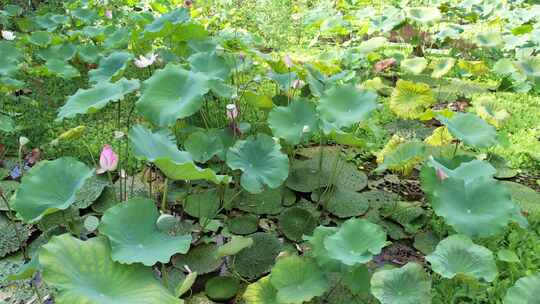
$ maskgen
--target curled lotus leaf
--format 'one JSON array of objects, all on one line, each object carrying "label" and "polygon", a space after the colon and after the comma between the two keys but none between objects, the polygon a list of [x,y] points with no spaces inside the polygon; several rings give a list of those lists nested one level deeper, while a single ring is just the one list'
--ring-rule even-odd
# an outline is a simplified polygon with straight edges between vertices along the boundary
[{"label": "curled lotus leaf", "polygon": [[172,255],[179,253],[183,254],[187,253],[191,243],[191,235],[186,235],[172,236],[158,229],[156,222],[159,217],[159,213],[152,200],[139,198],[135,198],[126,202],[114,206],[108,209],[103,216],[99,228],[100,233],[108,237],[111,244],[111,256],[113,260],[126,264],[137,263],[141,263],[147,266],[153,265],[157,262],[168,263]]},{"label": "curled lotus leaf", "polygon": [[431,265],[432,270],[445,278],[452,278],[458,274],[465,274],[478,279],[482,279],[488,282],[492,282],[497,275],[497,268],[493,253],[488,249],[482,246],[474,244],[470,238],[464,235],[452,235],[439,242],[434,251],[425,258]]},{"label": "curled lotus leaf", "polygon": [[[380,253],[383,247],[387,244],[386,239],[386,233],[383,228],[376,224],[370,222],[364,219],[357,219],[353,218],[345,221],[336,233],[327,237],[324,241],[325,247],[331,258],[341,261],[343,264],[351,266],[358,264],[363,264],[368,262],[376,255]],[[359,238],[360,234],[363,238]]]},{"label": "curled lotus leaf", "polygon": [[249,137],[245,140],[238,140],[234,146],[230,148],[227,154],[227,163],[230,168],[234,170],[239,169],[243,172],[240,180],[242,187],[251,193],[261,193],[264,189],[265,185],[271,188],[277,188],[286,180],[289,170],[289,166],[288,157],[281,152],[281,146],[269,136],[264,134],[257,134],[259,135]]},{"label": "curled lotus leaf", "polygon": [[139,80],[128,80],[123,78],[114,83],[106,82],[101,82],[97,84],[89,89],[80,89],[73,95],[69,97],[65,105],[60,108],[58,115],[57,120],[61,120],[65,118],[71,118],[79,114],[93,113],[106,106],[109,102],[121,100],[126,95],[133,92],[139,88]]},{"label": "curled lotus leaf", "polygon": [[366,120],[371,112],[377,107],[376,103],[377,95],[371,91],[359,90],[352,86],[342,86],[329,89],[320,100],[317,107],[321,120],[321,126],[326,135],[334,131],[338,131],[353,124],[362,122]]},{"label": "curled lotus leaf", "polygon": [[420,264],[410,262],[400,268],[377,271],[372,277],[371,282],[371,293],[383,304],[431,304],[431,282]]},{"label": "curled lotus leaf", "polygon": [[71,206],[75,201],[78,190],[82,188],[86,180],[94,174],[94,170],[89,168],[83,163],[69,157],[64,157],[51,161],[42,161],[25,174],[13,200],[13,208],[22,219],[27,222],[35,222],[39,220],[44,216],[60,210],[64,210]]},{"label": "curled lotus leaf", "polygon": [[55,298],[55,303],[63,304],[80,303],[122,303],[145,304],[182,304],[181,300],[176,298],[163,286],[155,278],[152,269],[139,264],[127,265],[113,261],[110,256],[111,252],[107,239],[103,237],[93,238],[87,241],[81,241],[67,234],[55,236],[39,250],[39,263],[43,269],[43,281],[57,288],[58,292]]},{"label": "curled lotus leaf", "polygon": [[88,73],[90,81],[95,83],[103,81],[113,81],[121,77],[121,75],[127,66],[128,62],[134,57],[129,53],[124,51],[118,51],[111,54],[107,57],[103,57],[100,61],[97,69],[91,70]]}]

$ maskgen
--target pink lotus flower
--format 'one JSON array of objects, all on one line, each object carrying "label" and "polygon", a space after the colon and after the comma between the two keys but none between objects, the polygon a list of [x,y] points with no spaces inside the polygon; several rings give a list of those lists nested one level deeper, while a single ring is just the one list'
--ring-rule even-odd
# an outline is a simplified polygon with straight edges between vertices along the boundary
[{"label": "pink lotus flower", "polygon": [[226,111],[227,118],[231,121],[233,121],[237,118],[238,114],[238,110],[235,104],[227,104],[226,109],[227,113]]},{"label": "pink lotus flower", "polygon": [[293,62],[291,58],[287,53],[283,58],[283,60],[285,64],[289,69],[293,67]]},{"label": "pink lotus flower", "polygon": [[448,176],[442,169],[438,168],[436,170],[437,179],[438,178],[440,182],[441,182],[447,178],[448,178]]},{"label": "pink lotus flower", "polygon": [[113,151],[110,145],[106,144],[103,148],[100,157],[99,164],[100,162],[100,167],[97,171],[98,175],[106,172],[110,172],[116,170],[118,164],[119,158],[117,154]]},{"label": "pink lotus flower", "polygon": [[105,17],[110,20],[113,18],[113,14],[112,10],[108,9],[105,12]]}]

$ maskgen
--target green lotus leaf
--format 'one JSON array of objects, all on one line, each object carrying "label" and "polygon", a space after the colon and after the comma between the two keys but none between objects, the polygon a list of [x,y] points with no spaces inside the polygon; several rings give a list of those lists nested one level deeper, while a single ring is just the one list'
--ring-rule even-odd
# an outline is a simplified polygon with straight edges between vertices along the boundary
[{"label": "green lotus leaf", "polygon": [[368,54],[375,51],[380,48],[384,46],[388,41],[387,38],[383,37],[374,37],[367,40],[361,42],[358,48],[358,51],[362,54]]},{"label": "green lotus leaf", "polygon": [[250,91],[246,91],[243,95],[246,102],[251,105],[257,108],[266,109],[271,109],[274,105],[272,99],[272,98],[267,95],[258,94],[254,92]]},{"label": "green lotus leaf", "polygon": [[97,12],[91,9],[79,8],[72,10],[71,15],[75,18],[80,20],[84,23],[87,24],[91,24],[95,22],[98,18],[98,16]]},{"label": "green lotus leaf", "polygon": [[407,175],[411,172],[414,167],[418,164],[425,158],[426,150],[426,146],[423,142],[416,140],[401,143],[392,151],[385,155],[382,163],[376,168],[375,172],[382,172],[388,169],[394,171],[400,172]]},{"label": "green lotus leaf", "polygon": [[272,269],[270,276],[270,282],[277,291],[277,297],[278,303],[291,304],[303,303],[309,301],[315,297],[322,296],[330,287],[326,277],[314,260],[297,256],[289,256],[278,260],[276,264]]},{"label": "green lotus leaf", "polygon": [[268,276],[260,279],[256,282],[248,285],[243,295],[243,299],[245,300],[246,304],[281,304],[277,299],[277,290],[273,287]]},{"label": "green lotus leaf", "polygon": [[185,266],[187,266],[191,271],[196,272],[201,275],[209,273],[214,271],[220,267],[223,263],[223,259],[217,257],[217,246],[212,243],[207,244],[201,244],[193,248],[186,254],[179,255],[175,255],[172,260],[173,266],[179,269],[186,270]]},{"label": "green lotus leaf", "polygon": [[141,125],[136,125],[129,131],[129,139],[132,144],[135,157],[141,160],[146,160],[155,163],[158,168],[169,178],[175,180],[195,180],[202,179],[218,183],[228,183],[230,180],[230,176],[218,175],[212,170],[208,168],[203,169],[195,165],[191,155],[184,151],[179,150],[172,134],[168,130],[164,130],[153,132]]},{"label": "green lotus leaf", "polygon": [[133,57],[130,53],[123,51],[118,51],[111,54],[107,57],[103,57],[100,61],[97,69],[91,70],[88,73],[90,82],[114,81],[119,78],[120,78],[128,63]]},{"label": "green lotus leaf", "polygon": [[47,61],[45,65],[48,71],[64,79],[69,79],[67,80],[77,77],[81,76],[80,75],[79,71],[74,67],[65,61],[64,60],[56,59],[51,59]]},{"label": "green lotus leaf", "polygon": [[248,279],[256,279],[269,271],[274,264],[277,257],[282,249],[282,245],[278,238],[272,234],[259,232],[249,236],[253,241],[253,245],[240,251],[235,257],[233,261],[233,268],[241,277]]},{"label": "green lotus leaf", "polygon": [[538,303],[539,299],[537,293],[535,292],[540,284],[540,274],[537,273],[518,279],[514,285],[508,289],[506,294],[504,298],[504,304],[531,304]]},{"label": "green lotus leaf", "polygon": [[[191,272],[176,286],[174,292],[176,297],[179,297],[191,289],[196,280],[198,276],[198,272]],[[179,272],[183,274],[183,272],[182,272],[176,268],[172,268]]]},{"label": "green lotus leaf", "polygon": [[76,195],[74,206],[80,209],[86,208],[93,204],[101,195],[107,185],[110,183],[108,179],[103,176],[95,175],[85,181],[84,185],[80,188]]},{"label": "green lotus leaf", "polygon": [[431,62],[430,67],[432,71],[431,77],[436,78],[440,78],[447,74],[454,67],[456,60],[453,58],[448,57],[444,57],[442,58],[438,58]]},{"label": "green lotus leaf", "polygon": [[531,188],[528,187],[521,184],[509,181],[501,181],[502,185],[506,187],[510,192],[512,198],[523,210],[532,214],[540,214],[540,193]]},{"label": "green lotus leaf", "polygon": [[209,160],[214,156],[222,153],[225,148],[218,132],[208,132],[198,131],[190,134],[184,143],[185,150],[190,153],[195,161],[203,163]]},{"label": "green lotus leaf", "polygon": [[168,263],[171,256],[177,253],[185,254],[189,249],[191,241],[191,235],[171,236],[164,232],[160,231],[156,225],[159,214],[152,200],[136,198],[110,208],[104,213],[99,229],[100,233],[108,237],[111,243],[112,255],[112,259],[119,262],[129,264],[139,262],[145,265],[149,266],[153,265],[157,262]]},{"label": "green lotus leaf", "polygon": [[238,236],[233,235],[229,242],[223,245],[218,248],[216,253],[218,258],[235,255],[244,249],[253,246],[253,239],[248,237]]},{"label": "green lotus leaf", "polygon": [[203,95],[209,91],[208,79],[205,75],[185,70],[180,65],[168,64],[165,68],[157,71],[148,79],[143,84],[142,94],[137,103],[137,109],[144,117],[153,123],[160,126],[169,126],[178,119],[190,116],[199,110],[203,103]]},{"label": "green lotus leaf", "polygon": [[[1,180],[5,177],[9,174],[9,171],[7,171],[5,176],[0,175],[0,190],[1,189],[4,196],[10,204],[11,206],[11,203],[14,197],[14,194],[19,187],[20,184],[18,182],[10,180]],[[3,211],[8,211],[8,207],[6,206],[5,202],[1,201],[0,204],[0,210]],[[0,171],[2,170],[0,167]]]},{"label": "green lotus leaf", "polygon": [[75,46],[71,43],[62,43],[64,44],[53,45],[46,49],[40,50],[37,55],[42,59],[46,61],[50,60],[55,59],[62,61],[67,61],[72,59],[75,55],[77,50]]},{"label": "green lotus leaf", "polygon": [[426,232],[421,232],[415,235],[414,240],[413,246],[425,255],[432,253],[435,249],[440,240],[435,233],[434,233],[430,231]]},{"label": "green lotus leaf", "polygon": [[234,170],[239,169],[243,171],[240,182],[243,188],[251,193],[261,193],[265,185],[271,188],[277,188],[285,181],[288,175],[289,167],[288,157],[280,151],[282,147],[269,136],[264,134],[259,134],[255,137],[251,136],[245,140],[238,140],[234,146],[230,148],[227,154],[227,165]]},{"label": "green lotus leaf", "polygon": [[358,90],[352,86],[335,87],[325,92],[324,96],[320,100],[317,109],[321,119],[323,131],[327,134],[335,130],[341,130],[341,128],[348,127],[356,123],[362,122],[366,120],[371,112],[376,109],[376,103],[377,95],[371,91]]},{"label": "green lotus leaf", "polygon": [[94,171],[81,162],[73,158],[63,157],[52,161],[42,161],[23,176],[21,184],[17,192],[13,202],[13,208],[24,221],[29,222],[36,222],[44,216],[57,211],[66,209],[72,205],[75,201],[77,191],[84,185],[85,181],[93,175]]},{"label": "green lotus leaf", "polygon": [[14,131],[15,129],[15,125],[13,121],[10,117],[6,115],[0,114],[0,131],[7,132],[5,133],[10,133]]},{"label": "green lotus leaf", "polygon": [[89,63],[96,63],[101,57],[101,51],[99,47],[91,44],[88,44],[84,45],[78,45],[77,50],[77,54],[80,59],[84,62]]},{"label": "green lotus leaf", "polygon": [[82,219],[80,216],[78,208],[72,205],[68,209],[59,211],[43,216],[36,224],[36,225],[40,231],[45,232],[52,230],[61,226],[66,226],[72,225],[72,227],[76,225],[82,224]]},{"label": "green lotus leaf", "polygon": [[427,60],[423,57],[415,57],[413,58],[406,59],[402,61],[401,62],[401,68],[404,72],[409,73],[416,75],[421,74],[426,68],[428,64]]},{"label": "green lotus leaf", "polygon": [[431,304],[431,282],[420,264],[410,262],[401,268],[377,271],[372,277],[371,282],[371,293],[383,304]]},{"label": "green lotus leaf", "polygon": [[198,52],[188,58],[188,63],[189,61],[191,67],[191,71],[203,74],[207,77],[211,79],[216,79],[225,80],[229,77],[231,70],[227,63],[225,59],[217,55],[216,52]]},{"label": "green lotus leaf", "polygon": [[326,192],[326,194],[320,197],[319,193],[314,193],[315,201],[319,201],[323,202],[323,207],[332,214],[340,218],[347,218],[364,214],[369,207],[369,204],[362,193],[357,192],[337,187],[336,187],[335,191]]},{"label": "green lotus leaf", "polygon": [[[353,218],[344,222],[336,233],[327,237],[324,241],[324,245],[331,258],[341,261],[343,264],[351,266],[358,264],[363,264],[369,262],[373,256],[379,254],[386,244],[386,234],[383,228],[364,219],[357,219]],[[358,238],[359,234],[363,236],[361,239]]]},{"label": "green lotus leaf", "polygon": [[412,7],[407,10],[407,17],[415,21],[420,23],[425,24],[436,22],[442,18],[442,17],[441,13],[438,8],[434,7]]},{"label": "green lotus leaf", "polygon": [[313,232],[312,236],[304,236],[303,239],[309,242],[311,249],[308,254],[315,259],[317,263],[320,267],[326,271],[337,271],[341,268],[341,263],[337,260],[332,258],[333,255],[328,251],[324,245],[325,239],[330,236],[335,234],[339,229],[336,227],[332,227],[318,226]]},{"label": "green lotus leaf", "polygon": [[500,31],[488,31],[486,32],[478,33],[475,38],[475,41],[478,46],[486,48],[497,48],[501,47],[504,43]]},{"label": "green lotus leaf", "polygon": [[439,243],[436,247],[435,251],[425,258],[431,265],[432,270],[445,278],[452,278],[458,274],[465,274],[478,279],[482,279],[488,282],[492,282],[497,275],[497,268],[493,254],[490,250],[482,246],[474,244],[470,238],[464,235],[451,235]]},{"label": "green lotus leaf", "polygon": [[52,41],[52,36],[49,32],[45,31],[38,31],[34,32],[28,36],[28,41],[33,44],[41,47],[45,47],[49,45]]},{"label": "green lotus leaf", "polygon": [[102,82],[98,83],[89,89],[80,89],[73,95],[69,97],[65,105],[60,108],[57,118],[57,120],[61,120],[65,118],[72,118],[79,114],[94,113],[103,108],[110,102],[121,100],[128,94],[133,92],[139,88],[139,80],[128,80],[123,78],[114,83],[106,82]]},{"label": "green lotus leaf", "polygon": [[14,252],[25,246],[28,239],[31,233],[31,226],[24,225],[20,223],[16,222],[10,222],[10,219],[1,214],[0,215],[0,231],[2,231],[0,238],[0,258],[2,258],[10,253]]},{"label": "green lotus leaf", "polygon": [[220,197],[216,189],[209,189],[199,193],[195,193],[188,195],[185,199],[183,204],[185,212],[190,215],[197,218],[203,218],[210,219],[214,218],[217,214],[220,208]]},{"label": "green lotus leaf", "polygon": [[273,215],[278,214],[283,210],[282,202],[283,198],[282,196],[283,190],[282,188],[270,189],[272,188],[268,188],[259,193],[255,194],[247,193],[242,193],[238,200],[237,199],[235,203],[235,207],[243,211],[260,215],[267,214]]},{"label": "green lotus leaf", "polygon": [[239,235],[244,235],[251,234],[257,231],[259,222],[258,216],[251,214],[247,214],[234,217],[229,217],[226,222],[227,227],[231,233]]},{"label": "green lotus leaf", "polygon": [[396,84],[396,86],[393,91],[390,100],[390,108],[398,117],[406,119],[415,119],[420,117],[429,107],[435,103],[434,97],[429,85],[422,83],[416,83],[409,81],[400,79]]},{"label": "green lotus leaf", "polygon": [[[490,177],[484,176],[479,176],[473,179],[464,179],[452,176],[450,176],[441,182],[429,182],[430,186],[425,189],[428,191],[428,197],[436,214],[443,217],[448,225],[452,226],[458,233],[465,234],[472,237],[485,237],[498,234],[503,231],[507,224],[511,221],[515,220],[517,210],[519,210],[512,200],[509,191],[497,181]],[[422,185],[428,183],[424,173],[422,179]],[[434,169],[429,173],[431,177],[435,176],[435,171]]]},{"label": "green lotus leaf", "polygon": [[279,220],[279,224],[280,228],[285,236],[289,239],[293,241],[298,241],[302,240],[302,235],[311,235],[316,226],[317,222],[313,215],[309,211],[299,207],[294,207],[287,209],[280,215]]},{"label": "green lotus leaf", "polygon": [[393,204],[390,204],[380,209],[381,216],[390,219],[404,227],[407,233],[415,234],[423,225],[426,221],[427,215],[425,211],[420,202],[398,201]]},{"label": "green lotus leaf", "polygon": [[45,245],[41,249],[39,253],[39,262],[43,269],[43,278],[45,282],[54,286],[59,291],[55,298],[55,302],[60,304],[81,303],[118,303],[149,304],[181,304],[181,300],[177,299],[163,286],[155,279],[152,269],[139,264],[131,265],[124,265],[113,261],[110,257],[111,251],[107,241],[104,237],[93,238],[84,242],[72,237],[67,234],[55,236]]},{"label": "green lotus leaf", "polygon": [[440,115],[438,119],[446,125],[451,134],[462,141],[466,144],[478,148],[487,148],[496,144],[497,142],[497,134],[495,128],[474,114],[472,113],[455,113],[453,117],[449,119]]},{"label": "green lotus leaf", "polygon": [[294,101],[289,105],[285,107],[274,107],[269,114],[268,122],[274,136],[283,139],[290,144],[295,145],[300,143],[302,139],[309,138],[310,135],[318,129],[318,119],[316,110],[314,104],[305,100],[299,99]]},{"label": "green lotus leaf", "polygon": [[181,8],[174,10],[163,15],[156,19],[150,24],[146,25],[145,30],[147,32],[153,33],[160,32],[165,26],[169,24],[174,25],[184,23],[190,20],[190,16],[189,11],[185,8]]},{"label": "green lotus leaf", "polygon": [[213,300],[220,301],[225,301],[230,299],[235,296],[238,291],[240,287],[239,283],[235,278],[223,276],[218,276],[212,278],[206,282],[205,287],[205,291],[208,297]]}]

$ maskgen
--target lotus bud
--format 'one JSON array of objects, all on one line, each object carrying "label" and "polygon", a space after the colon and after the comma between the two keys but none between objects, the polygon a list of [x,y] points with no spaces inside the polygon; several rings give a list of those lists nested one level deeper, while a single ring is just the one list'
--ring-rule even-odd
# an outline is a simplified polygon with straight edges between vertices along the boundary
[{"label": "lotus bud", "polygon": [[436,170],[437,179],[438,178],[440,182],[441,182],[447,178],[448,178],[448,176],[442,169],[438,168]]},{"label": "lotus bud", "polygon": [[19,144],[20,146],[24,146],[28,144],[31,141],[26,137],[23,136],[19,137]]},{"label": "lotus bud", "polygon": [[152,65],[156,60],[157,58],[157,54],[152,53],[147,57],[140,55],[138,59],[134,59],[134,64],[139,68],[145,68]]},{"label": "lotus bud", "polygon": [[119,158],[117,154],[112,150],[111,146],[106,144],[103,148],[100,156],[100,160],[99,161],[100,167],[97,171],[98,174],[101,174],[105,172],[110,172],[116,170],[118,164]]},{"label": "lotus bud", "polygon": [[238,110],[235,104],[227,104],[226,107],[227,114],[227,118],[232,121],[236,120],[236,119],[238,115]]},{"label": "lotus bud", "polygon": [[110,20],[113,18],[113,14],[112,10],[108,9],[105,12],[105,17]]},{"label": "lotus bud", "polygon": [[11,41],[15,39],[16,37],[16,36],[12,31],[2,30],[1,33],[2,38],[6,40]]},{"label": "lotus bud", "polygon": [[288,54],[286,54],[283,58],[283,60],[285,64],[289,69],[293,67],[293,65],[294,65],[292,60]]},{"label": "lotus bud", "polygon": [[304,86],[305,83],[301,80],[299,79],[297,79],[292,82],[292,87],[295,89],[299,89]]},{"label": "lotus bud", "polygon": [[60,141],[68,140],[72,140],[80,138],[84,133],[86,128],[84,125],[81,125],[74,128],[72,128],[65,132],[59,135],[57,139]]}]

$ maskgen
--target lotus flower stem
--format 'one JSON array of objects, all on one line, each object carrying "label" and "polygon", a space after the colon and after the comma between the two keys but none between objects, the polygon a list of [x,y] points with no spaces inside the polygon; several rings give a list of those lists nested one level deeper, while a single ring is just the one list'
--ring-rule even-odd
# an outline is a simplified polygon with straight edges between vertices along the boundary
[{"label": "lotus flower stem", "polygon": [[167,208],[167,201],[168,183],[168,178],[165,178],[164,185],[163,193],[162,195],[161,210],[162,212],[166,212]]}]

